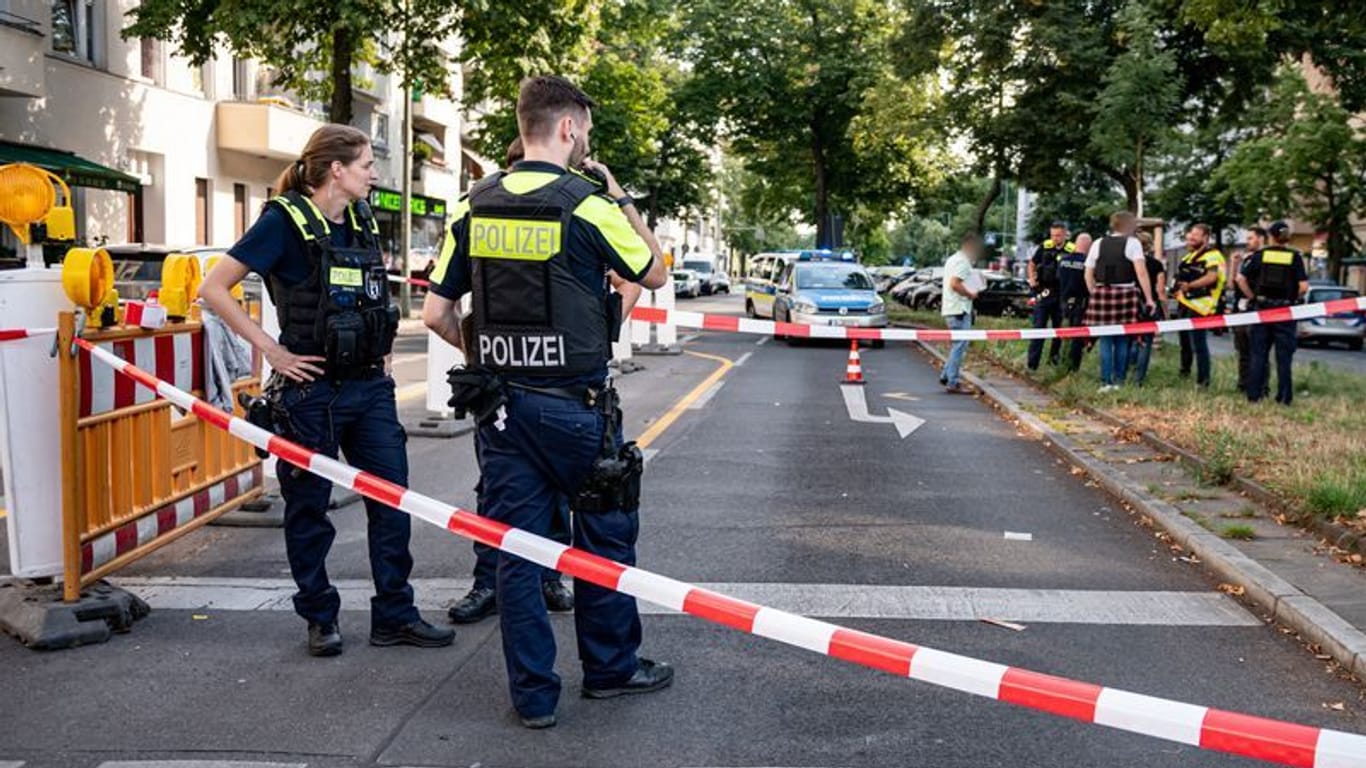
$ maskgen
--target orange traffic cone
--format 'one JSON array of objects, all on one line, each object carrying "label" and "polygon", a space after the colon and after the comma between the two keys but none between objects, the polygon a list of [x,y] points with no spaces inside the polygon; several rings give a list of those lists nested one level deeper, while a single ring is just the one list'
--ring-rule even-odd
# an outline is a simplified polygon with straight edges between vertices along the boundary
[{"label": "orange traffic cone", "polygon": [[865,383],[862,372],[858,340],[854,338],[851,342],[850,352],[846,370],[846,376],[843,382],[845,384],[854,384],[861,385]]}]

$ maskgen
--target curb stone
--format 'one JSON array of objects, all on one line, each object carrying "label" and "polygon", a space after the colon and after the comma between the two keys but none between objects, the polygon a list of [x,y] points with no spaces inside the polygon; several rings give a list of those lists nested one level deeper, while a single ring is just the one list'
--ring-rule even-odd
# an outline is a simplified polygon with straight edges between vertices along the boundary
[{"label": "curb stone", "polygon": [[[1103,489],[1148,517],[1177,543],[1200,559],[1205,567],[1222,580],[1244,586],[1246,597],[1269,615],[1330,655],[1359,679],[1366,680],[1366,635],[1319,602],[1218,536],[1185,517],[1173,506],[1152,496],[1103,463],[1085,454],[1074,440],[1051,427],[980,377],[965,371],[961,376],[980,391],[987,402],[1035,434],[1055,453],[1096,480]],[[916,342],[922,350],[942,363],[946,357],[925,343]]]}]

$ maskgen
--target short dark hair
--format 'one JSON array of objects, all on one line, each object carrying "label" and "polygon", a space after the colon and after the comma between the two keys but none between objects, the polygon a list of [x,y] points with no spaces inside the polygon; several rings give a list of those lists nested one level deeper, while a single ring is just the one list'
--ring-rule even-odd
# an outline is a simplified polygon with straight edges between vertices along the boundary
[{"label": "short dark hair", "polygon": [[1049,229],[1062,229],[1066,230],[1068,228],[1066,223],[1060,220],[1055,220],[1051,222]]},{"label": "short dark hair", "polygon": [[1118,231],[1123,227],[1136,222],[1137,218],[1134,213],[1126,209],[1113,212],[1109,218],[1110,227],[1112,231]]},{"label": "short dark hair", "polygon": [[1264,239],[1269,237],[1267,229],[1261,226],[1252,226],[1247,228],[1250,233],[1254,233]]},{"label": "short dark hair", "polygon": [[523,144],[521,138],[517,137],[511,141],[506,150],[504,167],[509,168],[516,163],[522,160],[525,154]]},{"label": "short dark hair", "polygon": [[595,108],[596,104],[587,94],[564,78],[557,76],[537,76],[525,78],[520,85],[516,109],[520,135],[524,138],[544,138],[555,123],[569,111],[573,111],[577,117],[586,117],[588,110]]},{"label": "short dark hair", "polygon": [[1188,233],[1199,229],[1205,236],[1209,236],[1213,233],[1211,227],[1207,224],[1201,222],[1197,222],[1190,225],[1187,229]]},{"label": "short dark hair", "polygon": [[960,238],[960,245],[978,241],[982,239],[980,234],[975,230],[970,229],[963,232]]}]

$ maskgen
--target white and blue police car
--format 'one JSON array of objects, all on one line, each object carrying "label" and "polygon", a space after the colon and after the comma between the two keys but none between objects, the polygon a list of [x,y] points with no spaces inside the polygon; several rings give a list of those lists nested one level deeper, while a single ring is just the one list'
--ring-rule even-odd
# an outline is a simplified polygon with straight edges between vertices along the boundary
[{"label": "white and blue police car", "polygon": [[[813,325],[830,325],[866,328],[883,328],[889,325],[885,304],[876,289],[874,280],[865,268],[857,263],[852,251],[806,250],[795,253],[778,274],[772,316],[776,321]],[[874,346],[883,346],[880,340],[874,342]]]}]

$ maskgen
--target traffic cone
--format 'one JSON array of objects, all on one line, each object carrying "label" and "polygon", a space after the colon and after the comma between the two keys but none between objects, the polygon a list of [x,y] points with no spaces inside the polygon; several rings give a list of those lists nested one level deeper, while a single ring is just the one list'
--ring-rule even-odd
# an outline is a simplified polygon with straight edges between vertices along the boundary
[{"label": "traffic cone", "polygon": [[862,372],[858,340],[854,338],[851,342],[850,352],[846,370],[846,376],[843,382],[845,384],[853,384],[862,385],[865,383]]}]

